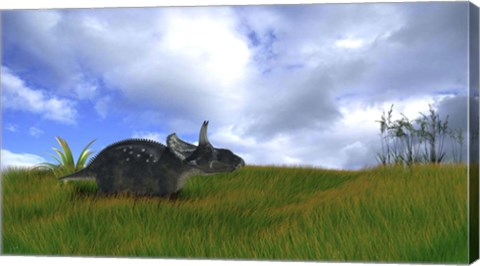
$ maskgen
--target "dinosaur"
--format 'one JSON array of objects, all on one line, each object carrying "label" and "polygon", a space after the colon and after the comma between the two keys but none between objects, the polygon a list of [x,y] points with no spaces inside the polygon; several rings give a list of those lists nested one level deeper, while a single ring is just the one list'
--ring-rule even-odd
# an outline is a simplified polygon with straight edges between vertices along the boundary
[{"label": "dinosaur", "polygon": [[75,173],[59,178],[63,181],[76,180],[95,179],[99,193],[106,194],[128,193],[140,196],[157,196],[167,198],[177,195],[185,185],[189,177],[196,175],[208,175],[223,172],[231,172],[245,165],[244,160],[229,150],[214,148],[207,138],[208,121],[204,121],[200,130],[198,146],[185,142],[176,136],[175,132],[167,137],[166,146],[156,141],[144,139],[128,139],[113,143],[105,148],[92,158],[86,167]]}]

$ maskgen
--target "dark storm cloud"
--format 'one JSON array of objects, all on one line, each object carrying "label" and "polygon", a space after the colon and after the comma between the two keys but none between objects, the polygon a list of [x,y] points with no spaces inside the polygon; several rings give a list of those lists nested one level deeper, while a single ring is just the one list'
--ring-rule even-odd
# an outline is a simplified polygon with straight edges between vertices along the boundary
[{"label": "dark storm cloud", "polygon": [[466,51],[467,43],[467,3],[419,3],[417,4],[401,4],[403,9],[399,9],[403,16],[402,22],[389,33],[379,39],[376,44],[372,46],[370,60],[375,67],[366,83],[370,85],[369,91],[373,93],[383,90],[390,92],[379,97],[382,101],[391,97],[420,96],[428,94],[433,94],[446,89],[453,89],[459,92],[465,90],[467,77],[467,55]]},{"label": "dark storm cloud", "polygon": [[[448,115],[448,124],[449,128],[455,136],[453,139],[451,135],[449,135],[445,146],[445,150],[447,154],[447,160],[453,160],[454,152],[457,153],[456,159],[460,159],[459,154],[461,150],[461,158],[463,162],[467,160],[468,145],[472,147],[468,138],[469,134],[468,129],[468,119],[469,115],[468,104],[468,96],[459,95],[459,96],[448,97],[438,102],[435,106],[440,117],[445,120]],[[463,144],[460,144],[458,140],[458,134],[461,132],[463,139]],[[476,102],[477,106],[478,102]]]},{"label": "dark storm cloud", "polygon": [[353,85],[354,81],[359,79],[368,67],[363,60],[338,60],[337,62],[318,65],[311,69],[298,69],[274,73],[270,78],[274,80],[268,85],[269,89],[260,94],[254,93],[255,100],[250,101],[249,109],[251,125],[247,132],[259,137],[270,137],[280,134],[288,134],[301,132],[307,129],[324,130],[330,127],[342,117],[335,99],[336,92],[346,86]]},{"label": "dark storm cloud", "polygon": [[465,133],[467,131],[468,111],[468,97],[463,95],[458,95],[460,96],[447,97],[443,99],[434,105],[438,113],[443,120],[448,116],[448,124],[451,129],[457,130],[461,130]]},{"label": "dark storm cloud", "polygon": [[283,134],[295,132],[307,128],[325,128],[327,124],[338,118],[341,115],[332,101],[331,92],[331,78],[323,73],[319,73],[306,76],[301,75],[296,82],[289,81],[282,84],[277,84],[276,90],[271,90],[269,95],[257,99],[251,107],[252,112],[250,115],[253,122],[248,130],[249,134],[253,134],[259,137],[270,137],[277,134]]}]

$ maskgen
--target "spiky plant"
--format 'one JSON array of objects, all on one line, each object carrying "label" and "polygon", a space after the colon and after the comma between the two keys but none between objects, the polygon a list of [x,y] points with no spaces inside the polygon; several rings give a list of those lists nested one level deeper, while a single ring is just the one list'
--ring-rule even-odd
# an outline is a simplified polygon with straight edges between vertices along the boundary
[{"label": "spiky plant", "polygon": [[85,167],[86,162],[88,158],[93,152],[88,149],[95,140],[94,140],[87,144],[80,154],[76,162],[76,164],[72,154],[72,153],[67,141],[57,136],[56,139],[60,146],[61,150],[57,148],[51,148],[56,152],[57,156],[51,154],[47,154],[54,159],[58,164],[50,163],[46,162],[42,163],[37,167],[44,168],[48,169],[52,171],[56,177],[60,177],[66,175],[76,172]]}]

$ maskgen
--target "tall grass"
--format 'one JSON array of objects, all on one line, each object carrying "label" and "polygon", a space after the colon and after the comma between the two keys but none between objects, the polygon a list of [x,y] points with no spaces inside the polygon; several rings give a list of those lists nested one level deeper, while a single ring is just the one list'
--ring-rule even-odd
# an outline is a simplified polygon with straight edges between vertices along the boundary
[{"label": "tall grass", "polygon": [[[382,113],[380,120],[375,121],[380,124],[380,132],[381,150],[377,155],[377,159],[382,165],[401,164],[406,166],[410,166],[414,164],[437,164],[449,161],[455,163],[461,163],[463,150],[464,138],[462,130],[458,128],[454,129],[450,128],[448,122],[448,115],[442,120],[437,112],[429,104],[429,113],[425,114],[421,113],[419,118],[411,120],[403,114],[396,120],[392,120],[393,104],[388,111]],[[448,137],[450,138],[451,150],[451,157],[447,156],[445,142]]]},{"label": "tall grass", "polygon": [[423,165],[410,168],[391,167],[354,171],[338,171],[303,168],[265,167],[246,167],[234,173],[203,177],[192,177],[176,200],[119,196],[115,197],[96,195],[95,182],[61,184],[49,172],[17,170],[3,172],[3,252],[7,254],[106,256],[139,256],[144,257],[294,260],[466,263],[467,259],[467,168],[460,165]]}]

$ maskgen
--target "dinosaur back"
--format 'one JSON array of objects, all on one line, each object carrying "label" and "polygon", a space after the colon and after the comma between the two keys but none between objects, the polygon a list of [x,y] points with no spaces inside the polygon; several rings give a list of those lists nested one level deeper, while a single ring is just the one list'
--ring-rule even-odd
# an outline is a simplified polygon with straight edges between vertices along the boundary
[{"label": "dinosaur back", "polygon": [[167,147],[162,144],[155,141],[140,139],[128,139],[108,146],[92,159],[87,167],[89,171],[94,173],[100,193],[123,193],[121,192],[133,193],[137,195],[155,195],[166,196],[175,192],[177,185],[177,180],[180,173],[171,170],[174,169],[183,170],[181,161],[169,151]]},{"label": "dinosaur back", "polygon": [[104,166],[106,164],[117,164],[123,161],[134,163],[138,163],[143,161],[146,163],[155,163],[159,161],[165,151],[166,147],[162,144],[153,140],[141,139],[128,139],[122,141],[116,142],[110,145],[105,148],[90,160],[88,167],[95,168],[100,165]]}]

